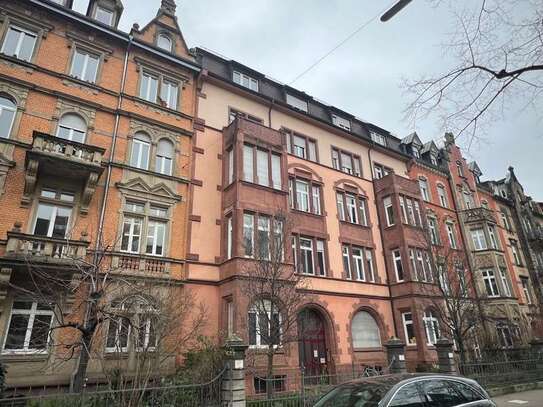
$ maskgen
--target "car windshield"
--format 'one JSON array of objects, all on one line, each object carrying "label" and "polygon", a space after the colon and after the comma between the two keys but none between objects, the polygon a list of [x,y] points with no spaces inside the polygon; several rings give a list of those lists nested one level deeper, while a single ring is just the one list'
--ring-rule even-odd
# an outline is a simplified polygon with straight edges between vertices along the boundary
[{"label": "car windshield", "polygon": [[320,399],[313,407],[377,407],[379,402],[391,387],[381,383],[354,383],[350,384],[347,384],[336,387]]}]

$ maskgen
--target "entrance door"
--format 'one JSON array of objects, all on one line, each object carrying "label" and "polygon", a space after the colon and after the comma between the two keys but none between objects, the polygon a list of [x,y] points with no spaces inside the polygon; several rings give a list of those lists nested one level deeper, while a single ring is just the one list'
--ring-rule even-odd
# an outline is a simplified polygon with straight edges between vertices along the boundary
[{"label": "entrance door", "polygon": [[300,366],[303,367],[306,376],[319,376],[324,374],[328,374],[327,367],[328,360],[325,330],[325,325],[322,316],[318,311],[311,309],[305,309],[299,313],[298,319],[299,351]]}]

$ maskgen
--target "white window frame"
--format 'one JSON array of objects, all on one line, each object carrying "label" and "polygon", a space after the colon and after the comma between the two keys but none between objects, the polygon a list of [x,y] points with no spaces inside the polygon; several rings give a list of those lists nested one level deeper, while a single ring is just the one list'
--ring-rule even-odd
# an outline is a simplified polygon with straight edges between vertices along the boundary
[{"label": "white window frame", "polygon": [[233,258],[232,257],[233,237],[233,220],[231,214],[227,219],[227,259]]},{"label": "white window frame", "polygon": [[322,215],[321,204],[321,198],[320,187],[316,185],[312,185],[311,188],[312,192],[313,208],[313,213],[318,215]]},{"label": "white window frame", "polygon": [[345,206],[343,196],[343,194],[339,192],[336,192],[336,204],[338,212],[338,216],[341,221],[345,221],[346,220],[345,211]]},{"label": "white window frame", "polygon": [[486,295],[490,298],[495,298],[500,296],[499,288],[497,282],[494,270],[492,269],[482,269],[481,272],[482,277],[485,288]]},{"label": "white window frame", "polygon": [[428,182],[426,178],[419,178],[419,186],[421,193],[422,196],[425,201],[430,202],[431,200]]},{"label": "white window frame", "polygon": [[[10,30],[18,31],[20,33],[16,47],[12,55],[8,55],[27,62],[31,61],[35,51],[38,38],[38,34],[29,30],[23,28],[14,24],[10,24],[7,29],[4,37],[4,41],[2,47],[1,52],[5,54],[5,48],[7,43],[7,39]],[[24,37],[29,36],[34,38],[34,42],[29,60],[22,59],[19,57]]]},{"label": "white window frame", "polygon": [[[250,213],[244,213],[243,220],[243,236],[244,252],[244,256],[250,258],[254,258],[256,248],[255,245],[255,224],[254,226],[255,219],[255,215]],[[248,249],[249,248],[245,246],[246,236],[250,236],[250,243],[251,245],[250,250],[250,254],[247,254]],[[249,232],[249,234],[246,233]]]},{"label": "white window frame", "polygon": [[532,296],[530,290],[529,278],[527,277],[520,277],[521,283],[526,301],[528,305],[532,305],[533,303]]},{"label": "white window frame", "polygon": [[[50,339],[50,331],[55,319],[54,310],[37,310],[38,303],[37,301],[33,301],[30,309],[14,309],[12,303],[12,306],[5,334],[2,353],[5,354],[14,354],[27,353],[40,354],[47,353]],[[9,329],[13,315],[29,315],[25,336],[22,349],[6,349]],[[47,315],[51,316],[51,320],[45,349],[35,349],[29,348],[32,332],[34,328],[34,322],[36,315]],[[14,302],[18,302],[16,298]]]},{"label": "white window frame", "polygon": [[162,79],[160,85],[160,93],[157,89],[158,96],[161,101],[165,102],[167,108],[174,110],[178,110],[179,90],[179,84],[175,81],[163,78]]},{"label": "white window frame", "polygon": [[454,228],[454,224],[451,222],[445,222],[449,243],[451,248],[453,249],[457,249],[456,236]]},{"label": "white window frame", "polygon": [[[122,230],[121,245],[120,251],[128,253],[139,253],[141,246],[142,242],[143,218],[138,216],[126,215],[123,220]],[[128,236],[128,242],[126,250],[122,248],[122,239],[125,235]],[[139,239],[138,240],[138,246],[137,250],[131,250],[135,238]],[[139,234],[135,234],[134,231],[135,225],[139,223]],[[124,233],[125,224],[129,224],[129,229],[127,234]]]},{"label": "white window frame", "polygon": [[446,189],[443,185],[439,184],[437,186],[438,195],[440,203],[442,207],[448,208],[448,201],[447,196]]},{"label": "white window frame", "polygon": [[[96,82],[98,72],[100,63],[100,57],[97,55],[82,49],[76,47],[74,54],[72,58],[72,63],[70,71],[70,75],[78,79],[92,83]],[[80,76],[78,76],[74,73],[76,57],[77,54],[82,55],[84,59],[83,66]],[[97,61],[96,65],[96,69],[93,74],[91,78],[86,78],[87,75],[88,63],[91,58]]]},{"label": "white window frame", "polygon": [[[402,319],[404,331],[404,334],[407,346],[416,346],[416,334],[414,327],[413,320],[413,316],[412,312],[403,312],[402,315]],[[413,337],[415,340],[411,342],[411,339],[408,334],[408,330],[407,327],[409,324],[412,328],[414,336]],[[407,320],[406,316],[409,315],[411,320]]]},{"label": "white window frame", "polygon": [[[147,221],[147,229],[145,245],[145,254],[153,256],[164,256],[166,245],[166,238],[167,222],[152,219]],[[162,237],[162,243],[163,241],[162,249],[162,253],[157,253],[157,243],[160,237]],[[152,239],[151,252],[147,252],[147,243],[149,239]],[[151,235],[151,228],[154,231]]]},{"label": "white window frame", "polygon": [[[5,94],[1,94],[0,98],[7,100],[12,103],[13,103],[13,107],[0,104],[0,118],[4,112],[5,111],[11,112],[12,115],[11,120],[7,129],[5,138],[9,139],[13,128],[13,126],[17,112],[17,104],[15,100],[9,96]],[[1,134],[0,133],[0,138],[3,138]]]},{"label": "white window frame", "polygon": [[507,271],[504,267],[500,267],[499,272],[500,270],[500,275],[502,286],[504,290],[504,295],[507,297],[511,297],[512,295],[507,275]]},{"label": "white window frame", "polygon": [[[142,77],[148,77],[146,89],[142,89],[143,83],[143,79],[140,85],[139,93],[139,97],[149,102],[153,103],[157,103],[157,99],[160,94],[160,78],[156,75],[149,72],[144,69],[142,73]],[[156,81],[156,92],[155,101],[150,98],[152,80]]]},{"label": "white window frame", "polygon": [[428,346],[434,346],[437,341],[441,336],[438,318],[434,315],[432,311],[426,311],[423,317],[423,321],[425,328],[427,343]]},{"label": "white window frame", "polygon": [[[310,212],[310,183],[306,181],[299,179],[295,179],[296,197],[296,209],[305,212]],[[303,186],[305,189],[304,191],[302,188]]]},{"label": "white window frame", "polygon": [[[364,260],[364,249],[361,247],[353,246],[351,249],[355,272],[356,272],[356,280],[361,281],[366,281]],[[357,252],[360,254],[355,254]]]},{"label": "white window frame", "polygon": [[[141,169],[148,170],[149,168],[151,153],[151,142],[138,139],[135,136],[132,141],[131,153],[131,157],[130,164],[135,167]],[[144,147],[147,149],[147,161],[143,167],[142,163],[144,157],[143,152]],[[139,146],[137,157],[133,157],[135,144]]]},{"label": "white window frame", "polygon": [[[163,33],[160,33],[157,37],[157,39],[156,44],[158,48],[165,50],[169,52],[172,52],[173,42],[171,38],[167,35]],[[166,39],[168,42],[169,46],[167,47],[161,46],[160,43],[161,39]]]},{"label": "white window frame", "polygon": [[435,245],[439,244],[439,237],[437,225],[437,219],[434,217],[428,216],[428,227],[430,234],[430,239],[432,244]]},{"label": "white window frame", "polygon": [[339,115],[332,114],[332,122],[334,125],[347,131],[351,131],[351,125],[350,120],[343,117],[337,116]]},{"label": "white window frame", "polygon": [[[258,80],[246,74],[239,71],[234,70],[232,79],[234,83],[235,83],[246,88],[254,91],[257,92],[259,91],[259,85]],[[243,83],[245,79],[247,81],[247,85]]]},{"label": "white window frame", "polygon": [[371,138],[374,142],[382,146],[386,146],[386,137],[381,134],[374,132],[370,132]]},{"label": "white window frame", "polygon": [[234,148],[232,147],[227,151],[228,161],[228,172],[227,179],[228,185],[232,183],[234,180]]},{"label": "white window frame", "polygon": [[[301,265],[302,263],[301,272],[302,274],[311,275],[315,275],[315,261],[313,243],[313,239],[302,237],[299,238]],[[311,271],[309,268],[309,259],[311,259]],[[309,245],[303,247],[302,242]]]},{"label": "white window frame", "polygon": [[476,251],[481,251],[486,250],[488,249],[488,245],[484,231],[484,229],[480,228],[476,228],[478,229],[471,229],[470,232],[471,237],[475,252]]},{"label": "white window frame", "polygon": [[499,249],[498,241],[497,239],[495,230],[493,226],[489,225],[488,228],[489,237],[490,243],[490,247],[493,249]]},{"label": "white window frame", "polygon": [[[113,26],[114,19],[115,15],[114,11],[104,7],[97,5],[96,8],[94,16],[95,20],[101,23],[109,26]],[[109,14],[109,22],[105,22],[98,19],[98,14],[100,11],[105,12],[108,16]]]},{"label": "white window frame", "polygon": [[[320,239],[316,239],[316,257],[317,261],[316,262],[317,268],[319,271],[319,275],[324,276],[326,275],[326,253],[324,245],[325,245],[324,240]],[[320,264],[319,255],[323,256],[322,257],[322,268],[320,268]]]},{"label": "white window frame", "polygon": [[[349,246],[345,245],[342,245],[342,267],[345,273],[346,272],[347,272],[346,279],[352,280],[352,269],[350,257],[350,250]],[[345,265],[348,267],[348,270],[345,270]],[[345,261],[346,259],[347,264],[345,264]]]},{"label": "white window frame", "polygon": [[38,205],[36,209],[36,213],[32,229],[35,233],[36,226],[38,219],[39,207],[42,206],[51,207],[52,209],[51,216],[49,220],[48,230],[46,236],[47,237],[52,237],[57,216],[60,208],[64,209],[68,209],[70,211],[67,222],[65,236],[63,237],[69,236],[71,224],[73,207],[65,205],[61,205],[56,203],[46,202],[38,202]]},{"label": "white window frame", "polygon": [[345,196],[347,211],[349,222],[356,224],[360,223],[359,222],[357,199],[357,197],[356,196],[352,194],[346,193]]},{"label": "white window frame", "polygon": [[[267,314],[266,321],[268,324],[268,332],[270,332],[272,328],[271,323],[272,319],[271,308],[271,302],[268,300],[264,300],[264,310],[261,310],[259,306],[252,305],[249,309],[248,314],[255,314],[255,320],[256,324],[255,329],[255,344],[249,344],[249,348],[266,348],[269,346],[266,344],[262,344],[262,338],[259,327],[260,321],[260,317],[259,313],[265,311]],[[274,308],[274,314],[278,314],[279,325],[279,329],[281,329],[282,317],[276,304],[273,308]],[[275,348],[281,346],[281,341],[282,333],[280,330],[279,335],[279,344],[275,344],[273,345]],[[249,323],[247,328],[250,329]]]},{"label": "white window frame", "polygon": [[[392,196],[388,196],[383,199],[383,202],[385,214],[387,225],[387,227],[393,226],[395,223],[394,214],[394,210],[392,202]],[[390,210],[391,212],[388,211]]]},{"label": "white window frame", "polygon": [[308,102],[293,95],[287,93],[286,96],[286,103],[292,107],[305,112],[308,112]]}]

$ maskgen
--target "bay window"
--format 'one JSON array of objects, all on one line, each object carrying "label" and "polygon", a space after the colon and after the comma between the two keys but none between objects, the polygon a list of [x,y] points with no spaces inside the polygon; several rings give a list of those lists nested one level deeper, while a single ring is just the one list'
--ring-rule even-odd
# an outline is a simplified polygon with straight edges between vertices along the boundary
[{"label": "bay window", "polygon": [[[260,149],[248,144],[244,144],[243,151],[243,179],[248,182],[255,183],[260,185],[277,189],[282,189],[281,172],[281,156],[268,150]],[[256,179],[254,172],[255,167],[256,169]]]},{"label": "bay window", "polygon": [[257,224],[257,253],[259,259],[270,260],[270,218],[265,216],[259,216]]},{"label": "bay window", "polygon": [[413,317],[411,312],[406,312],[402,313],[402,318],[404,330],[404,333],[407,345],[416,345],[416,339],[415,332],[413,324]]},{"label": "bay window", "polygon": [[392,198],[389,196],[384,198],[383,202],[385,213],[387,226],[392,226],[395,224],[394,215],[394,211],[392,203]]},{"label": "bay window", "polygon": [[490,297],[498,297],[499,295],[499,291],[497,283],[494,272],[494,270],[490,269],[486,269],[481,271],[486,292],[489,298]]},{"label": "bay window", "polygon": [[392,251],[392,259],[394,267],[397,282],[403,282],[404,280],[404,273],[402,261],[401,253],[399,249],[397,249]]},{"label": "bay window", "polygon": [[507,276],[507,269],[502,267],[500,267],[500,276],[503,290],[506,297],[511,297],[511,291],[509,283],[509,280]]},{"label": "bay window", "polygon": [[470,231],[473,244],[474,250],[478,251],[487,249],[487,242],[485,234],[483,228],[478,228],[480,229],[473,229]]},{"label": "bay window", "polygon": [[488,227],[489,236],[490,240],[490,244],[491,248],[495,249],[499,249],[498,242],[497,240],[495,231],[494,226],[490,225]]},{"label": "bay window", "polygon": [[245,213],[243,219],[243,243],[245,255],[247,257],[253,257],[254,253],[254,239],[255,241],[254,232],[254,215],[252,214]]}]

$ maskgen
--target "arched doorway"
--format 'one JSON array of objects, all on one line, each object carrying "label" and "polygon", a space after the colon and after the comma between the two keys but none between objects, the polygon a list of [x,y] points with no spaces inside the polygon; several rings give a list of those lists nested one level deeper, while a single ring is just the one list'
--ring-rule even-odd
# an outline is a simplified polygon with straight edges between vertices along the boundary
[{"label": "arched doorway", "polygon": [[329,358],[326,340],[326,326],[325,321],[322,315],[318,310],[311,308],[305,308],[298,315],[299,358],[300,367],[303,367],[306,376],[318,376],[329,373],[328,370]]}]

